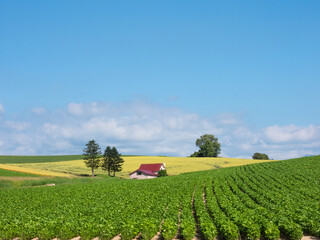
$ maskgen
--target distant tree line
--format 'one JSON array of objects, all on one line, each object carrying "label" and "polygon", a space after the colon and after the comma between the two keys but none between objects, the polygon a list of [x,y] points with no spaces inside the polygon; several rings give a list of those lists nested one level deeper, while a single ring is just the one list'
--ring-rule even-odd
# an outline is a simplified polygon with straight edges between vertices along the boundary
[{"label": "distant tree line", "polygon": [[124,162],[124,160],[121,156],[116,148],[117,147],[113,147],[107,146],[105,150],[103,156],[102,154],[100,146],[94,141],[96,140],[90,140],[86,145],[86,146],[83,150],[83,158],[85,163],[88,168],[91,168],[92,174],[92,178],[94,175],[94,170],[99,168],[100,166],[103,170],[108,172],[108,176],[115,176],[115,173],[118,172],[122,171],[122,166]]},{"label": "distant tree line", "polygon": [[[190,157],[218,157],[221,152],[221,145],[218,140],[214,135],[210,134],[204,134],[197,139],[195,143],[198,148],[199,146],[199,150],[190,155]],[[261,153],[256,152],[252,157],[253,159],[262,160],[269,160],[269,158],[267,154]]]}]

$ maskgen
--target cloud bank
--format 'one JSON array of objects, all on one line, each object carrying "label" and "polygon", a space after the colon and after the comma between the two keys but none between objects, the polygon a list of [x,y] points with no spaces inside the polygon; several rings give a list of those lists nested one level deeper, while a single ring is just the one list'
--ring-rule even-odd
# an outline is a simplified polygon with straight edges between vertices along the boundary
[{"label": "cloud bank", "polygon": [[154,103],[133,101],[120,103],[70,103],[63,109],[58,109],[54,111],[49,111],[41,107],[30,109],[30,117],[21,116],[21,121],[6,119],[4,108],[0,104],[0,111],[4,116],[0,121],[0,155],[72,154],[81,154],[86,143],[91,139],[95,139],[103,149],[108,145],[117,147],[122,154],[154,155],[187,156],[196,151],[195,140],[203,134],[210,133],[218,137],[222,145],[222,151],[221,156],[228,157],[251,158],[254,152],[264,152],[274,159],[286,159],[308,155],[319,154],[320,144],[320,126],[297,126],[292,124],[285,126],[271,126],[257,130],[245,123],[240,115],[229,113],[224,113],[207,118],[176,108],[165,107]]}]

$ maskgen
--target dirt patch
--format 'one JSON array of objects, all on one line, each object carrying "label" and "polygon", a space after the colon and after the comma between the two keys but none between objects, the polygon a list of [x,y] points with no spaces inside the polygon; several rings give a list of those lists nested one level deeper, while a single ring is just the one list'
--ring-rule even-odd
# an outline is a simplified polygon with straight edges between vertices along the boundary
[{"label": "dirt patch", "polygon": [[112,239],[113,240],[121,240],[121,234],[119,234]]},{"label": "dirt patch", "polygon": [[160,231],[159,233],[158,231],[157,235],[156,235],[150,240],[161,240],[162,238]]},{"label": "dirt patch", "polygon": [[320,238],[312,236],[303,236],[301,240],[320,240]]},{"label": "dirt patch", "polygon": [[76,237],[71,239],[72,240],[80,240],[82,238],[79,236]]}]

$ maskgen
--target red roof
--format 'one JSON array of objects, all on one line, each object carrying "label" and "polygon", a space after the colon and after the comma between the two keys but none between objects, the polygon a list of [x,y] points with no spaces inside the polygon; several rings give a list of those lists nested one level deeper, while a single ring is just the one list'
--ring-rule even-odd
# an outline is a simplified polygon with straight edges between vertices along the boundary
[{"label": "red roof", "polygon": [[162,163],[158,163],[156,164],[142,164],[141,163],[140,168],[129,174],[130,175],[138,171],[142,172],[148,175],[156,176],[158,175],[154,172],[158,172],[163,165]]},{"label": "red roof", "polygon": [[[144,173],[148,175],[155,176],[157,176],[157,174],[151,171],[147,170],[139,170],[139,171]],[[138,171],[138,170],[137,169],[137,171]]]},{"label": "red roof", "polygon": [[158,163],[156,164],[141,164],[139,169],[140,171],[142,170],[146,170],[150,171],[155,172],[159,171],[163,164],[162,163]]}]

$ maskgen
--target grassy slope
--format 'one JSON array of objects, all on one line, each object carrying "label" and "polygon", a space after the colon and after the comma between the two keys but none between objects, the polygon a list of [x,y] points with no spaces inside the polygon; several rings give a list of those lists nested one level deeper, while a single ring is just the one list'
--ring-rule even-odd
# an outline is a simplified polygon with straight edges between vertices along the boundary
[{"label": "grassy slope", "polygon": [[[129,173],[139,168],[140,164],[147,163],[161,163],[165,162],[167,170],[169,175],[175,175],[187,172],[191,172],[221,168],[248,164],[265,162],[266,160],[239,159],[229,158],[200,158],[178,157],[147,156],[123,156],[125,162],[123,166],[123,171],[116,175],[125,178],[129,178]],[[70,160],[66,161],[48,162],[24,163],[6,165],[16,169],[23,168],[26,173],[28,168],[33,171],[33,173],[44,171],[52,171],[55,173],[67,173],[80,175],[81,174],[90,174],[91,170],[85,166],[83,160]],[[97,169],[94,173],[101,174],[106,174],[101,169]]]},{"label": "grassy slope", "polygon": [[3,177],[41,177],[38,175],[27,173],[13,171],[2,169],[0,167],[0,178]]},{"label": "grassy slope", "polygon": [[41,176],[33,174],[19,172],[2,169],[0,169],[0,189],[7,188],[15,187],[19,187],[27,181],[31,181],[31,179],[32,179],[37,182],[40,180],[41,180]]},{"label": "grassy slope", "polygon": [[46,156],[6,156],[2,155],[1,157],[0,155],[0,164],[6,164],[25,163],[35,163],[50,162],[54,162],[67,161],[81,159],[82,157],[82,155],[66,155]]},{"label": "grassy slope", "polygon": [[[192,191],[193,187],[198,180],[209,178],[208,184],[213,182],[210,180],[215,177],[215,172],[231,172],[232,168],[228,169],[221,169],[213,171],[197,172],[159,179],[147,181],[132,181],[126,180],[118,181],[117,188],[112,187],[116,184],[109,182],[99,184],[81,185],[76,182],[73,188],[65,186],[58,186],[55,188],[45,188],[17,189],[0,192],[0,198],[4,199],[11,204],[17,204],[17,207],[3,208],[4,216],[11,220],[3,221],[5,224],[14,226],[15,222],[21,218],[30,220],[21,222],[21,226],[23,226],[25,231],[30,231],[30,239],[35,237],[29,224],[34,222],[40,225],[33,224],[35,233],[39,235],[39,230],[47,234],[48,230],[56,231],[49,226],[53,224],[58,230],[58,234],[62,233],[59,228],[60,227],[70,231],[74,230],[74,234],[69,235],[69,239],[75,236],[81,235],[91,231],[89,227],[91,226],[89,219],[93,221],[94,230],[99,224],[97,216],[101,216],[102,210],[107,215],[111,210],[117,212],[112,218],[118,216],[130,216],[128,212],[127,203],[123,204],[119,204],[123,202],[122,198],[131,192],[138,195],[143,185],[147,184],[147,192],[151,193],[154,188],[160,185],[164,187],[167,185],[178,187],[186,182]],[[290,172],[293,169],[297,170],[299,174],[309,176],[305,179],[307,187],[311,185],[314,189],[315,184],[320,184],[319,179],[314,177],[319,175],[320,156],[316,157],[303,158],[286,161],[280,161],[258,165],[262,167],[259,171],[265,173],[269,167],[274,171],[283,165],[288,165],[283,170],[282,174],[294,177],[296,176]],[[38,214],[40,214],[34,204],[43,204],[43,207],[52,206],[53,211],[48,211],[47,215],[39,220]],[[142,204],[146,200],[153,204],[152,199],[161,199],[165,197],[167,193],[159,191],[161,197],[157,198],[153,198],[146,194],[140,194]],[[117,204],[112,205],[111,209],[106,208],[108,201],[105,201],[109,195]],[[69,225],[65,226],[65,222],[72,224],[77,227],[72,229]],[[9,239],[19,236],[18,233],[7,238]],[[105,226],[108,222],[102,224],[104,229],[112,229]],[[312,166],[303,171],[304,165]],[[50,238],[58,237],[54,232]],[[43,196],[43,198],[32,198],[39,195]],[[287,197],[287,194],[283,194],[284,201]],[[296,178],[298,183],[303,178]],[[288,193],[295,193],[298,188]],[[143,216],[133,220],[138,220],[143,219]],[[7,232],[14,228],[7,227]],[[12,214],[12,219],[8,218],[9,214]],[[98,235],[94,232],[92,238]],[[18,197],[19,201],[12,201]],[[35,203],[30,203],[31,198]],[[158,201],[156,201],[155,207],[158,205]],[[125,225],[123,229],[129,229]],[[20,234],[20,228],[16,231]],[[96,215],[93,214],[93,208],[95,211]],[[29,213],[34,210],[35,214]],[[112,237],[120,232],[117,231]],[[45,228],[39,224],[49,227]],[[245,171],[249,175],[253,174]],[[319,181],[309,181],[313,179]],[[132,211],[134,215],[137,211]],[[23,208],[19,207],[22,203]],[[135,198],[132,203],[136,202]],[[146,206],[145,209],[150,209]],[[130,220],[130,217],[125,220]]]}]

